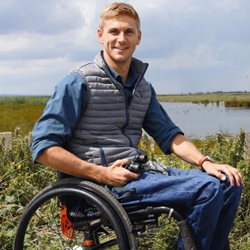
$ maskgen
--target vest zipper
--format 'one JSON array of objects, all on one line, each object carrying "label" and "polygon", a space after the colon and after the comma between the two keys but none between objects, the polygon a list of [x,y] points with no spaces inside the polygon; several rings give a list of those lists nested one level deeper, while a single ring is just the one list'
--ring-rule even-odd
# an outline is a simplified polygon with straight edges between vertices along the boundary
[{"label": "vest zipper", "polygon": [[[138,79],[135,85],[133,90],[131,100],[129,105],[126,98],[125,97],[126,107],[126,122],[122,129],[122,133],[127,137],[129,141],[130,147],[133,147],[133,142],[131,138],[125,134],[125,128],[128,126],[129,122],[130,107],[133,99],[134,97],[135,91],[137,87],[143,78],[148,67],[148,64],[147,64],[143,72]],[[123,90],[124,92],[124,89]]]},{"label": "vest zipper", "polygon": [[138,84],[140,83],[146,72],[148,67],[148,65],[147,63],[144,70],[138,79],[135,85],[132,95],[133,97],[136,87],[137,89]]},{"label": "vest zipper", "polygon": [[132,147],[133,147],[133,143],[131,138],[127,135],[125,133],[125,128],[128,126],[129,122],[129,109],[127,105],[127,99],[126,101],[126,121],[123,127],[122,128],[122,132],[125,137],[129,140],[129,146]]},{"label": "vest zipper", "polygon": [[104,166],[108,166],[106,158],[105,153],[102,147],[99,148],[101,157],[102,165]]},{"label": "vest zipper", "polygon": [[[128,126],[129,122],[129,114],[130,106],[134,97],[135,91],[137,87],[141,81],[145,74],[147,70],[148,66],[148,64],[147,63],[144,70],[138,79],[133,90],[130,104],[128,104],[125,94],[124,88],[122,87],[121,87],[120,83],[116,84],[114,81],[116,87],[123,91],[125,99],[126,119],[126,121],[124,125],[121,130],[122,134],[129,140],[129,143],[130,147],[133,147],[133,142],[131,138],[127,135],[125,133],[125,128]],[[105,70],[105,68],[102,68],[110,78],[111,80],[113,77],[109,72],[108,70]],[[106,161],[104,151],[103,154],[104,159],[103,157],[102,159]]]}]

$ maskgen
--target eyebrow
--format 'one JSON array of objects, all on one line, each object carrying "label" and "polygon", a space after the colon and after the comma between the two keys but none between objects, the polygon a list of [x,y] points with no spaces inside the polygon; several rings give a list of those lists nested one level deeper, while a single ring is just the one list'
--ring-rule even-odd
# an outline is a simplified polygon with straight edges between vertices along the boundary
[{"label": "eyebrow", "polygon": [[[119,31],[119,28],[113,27],[109,29],[108,28],[108,32],[117,31]],[[136,31],[136,29],[132,27],[129,27],[125,29],[125,33],[127,31]]]}]

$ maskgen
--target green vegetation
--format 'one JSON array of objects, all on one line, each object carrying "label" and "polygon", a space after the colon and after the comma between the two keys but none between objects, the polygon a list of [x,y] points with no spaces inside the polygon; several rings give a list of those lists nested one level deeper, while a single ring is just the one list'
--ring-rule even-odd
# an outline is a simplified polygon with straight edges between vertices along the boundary
[{"label": "green vegetation", "polygon": [[[27,204],[35,194],[51,183],[55,181],[56,175],[55,171],[45,166],[33,164],[26,136],[17,135],[13,142],[13,149],[9,150],[4,147],[4,142],[0,140],[0,228],[0,249],[7,250],[11,250],[14,236],[18,221]],[[210,155],[218,162],[222,162],[230,164],[238,168],[243,175],[245,184],[240,205],[233,229],[230,236],[231,250],[250,250],[250,163],[249,154],[245,155],[245,131],[240,131],[239,135],[235,137],[218,133],[217,135],[201,140],[195,140],[194,142],[205,155]],[[144,135],[141,141],[140,147],[146,151],[150,159],[158,160],[163,164],[182,169],[189,169],[190,165],[182,161],[173,155],[165,156],[154,142],[149,139]],[[144,246],[140,249],[160,249],[151,245],[155,242],[164,241],[167,245],[167,250],[173,250],[176,243],[177,231],[172,225],[160,231],[156,239],[152,241],[148,242],[146,236]],[[46,244],[42,241],[41,244]]]},{"label": "green vegetation", "polygon": [[[46,103],[50,97],[0,97],[0,132],[12,131],[15,138],[13,142],[13,149],[9,150],[4,147],[4,141],[0,138],[0,245],[0,249],[6,250],[10,250],[18,221],[27,204],[33,196],[49,184],[55,181],[56,176],[55,172],[46,166],[33,164],[27,140],[27,136],[42,113]],[[246,250],[250,249],[250,165],[249,152],[247,156],[244,151],[244,140],[245,134],[242,130],[236,138],[229,135],[217,134],[216,136],[208,137],[203,140],[194,140],[194,142],[201,151],[206,155],[210,155],[219,162],[228,163],[240,169],[245,180],[245,184],[241,202],[238,212],[234,227],[230,236],[232,250]],[[173,95],[158,96],[160,101],[193,102],[201,103],[216,102],[237,102],[231,106],[240,106],[239,103],[244,102],[249,103],[250,93],[213,93],[209,94]],[[144,136],[141,142],[141,146],[147,153],[150,159],[154,159],[158,160],[164,164],[183,169],[189,169],[190,166],[172,155],[168,156],[164,156],[156,144]],[[169,250],[174,249],[177,236],[177,228],[171,225],[158,233],[158,239],[165,241]],[[152,245],[155,240],[148,242],[145,240],[141,249],[159,249]]]},{"label": "green vegetation", "polygon": [[225,106],[228,107],[250,107],[250,93],[248,92],[243,92],[245,93],[240,92],[232,93],[218,92],[216,93],[204,93],[190,94],[168,95],[158,95],[157,97],[159,101],[164,102],[185,102],[202,103],[206,104],[210,103],[214,103],[225,102]]},{"label": "green vegetation", "polygon": [[[14,132],[18,127],[22,135],[27,135],[32,129],[36,121],[40,117],[49,98],[48,96],[38,96],[36,97],[31,96],[27,97],[0,97],[0,132]],[[226,107],[250,107],[250,93],[208,93],[206,94],[201,93],[197,94],[192,94],[170,95],[158,95],[157,98],[162,102],[186,102],[201,103],[208,104],[209,102],[213,102],[217,103],[224,102]]]},{"label": "green vegetation", "polygon": [[47,102],[50,97],[0,97],[0,132],[14,132],[17,128],[21,131],[22,135],[27,135],[32,129],[35,123],[41,115]]},{"label": "green vegetation", "polygon": [[49,99],[49,96],[15,96],[13,97],[0,97],[0,105],[12,104],[16,105],[17,104],[28,104],[41,105],[45,105]]},{"label": "green vegetation", "polygon": [[226,107],[245,107],[250,108],[250,101],[238,101],[233,100],[229,101],[226,101],[225,104]]},{"label": "green vegetation", "polygon": [[13,149],[9,150],[4,147],[4,141],[0,140],[0,214],[0,222],[1,226],[0,233],[0,249],[7,250],[12,250],[12,243],[18,221],[25,207],[32,197],[45,187],[55,181],[55,172],[48,168],[40,165],[33,164],[27,138],[19,135],[13,142]]},{"label": "green vegetation", "polygon": [[19,129],[23,135],[27,135],[32,129],[35,123],[41,115],[44,109],[44,105],[42,104],[3,104],[5,105],[0,105],[0,132],[13,132],[17,129]]}]

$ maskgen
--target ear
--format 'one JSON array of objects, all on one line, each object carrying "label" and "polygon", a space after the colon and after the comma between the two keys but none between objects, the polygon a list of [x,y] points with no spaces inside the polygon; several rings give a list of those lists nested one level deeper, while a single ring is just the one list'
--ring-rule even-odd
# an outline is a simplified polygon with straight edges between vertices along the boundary
[{"label": "ear", "polygon": [[103,34],[101,29],[99,28],[98,27],[97,34],[98,38],[101,44],[103,44],[103,35],[102,37]]},{"label": "ear", "polygon": [[137,45],[139,45],[141,40],[142,34],[140,30],[138,33],[138,38]]}]

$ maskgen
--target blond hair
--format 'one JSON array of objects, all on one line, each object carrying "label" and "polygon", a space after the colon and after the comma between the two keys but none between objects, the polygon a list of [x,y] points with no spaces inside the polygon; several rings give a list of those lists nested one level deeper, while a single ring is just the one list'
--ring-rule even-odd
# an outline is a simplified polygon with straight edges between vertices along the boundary
[{"label": "blond hair", "polygon": [[117,17],[123,15],[131,17],[135,19],[138,31],[140,31],[140,19],[138,14],[134,8],[130,4],[122,3],[114,2],[116,3],[109,4],[103,11],[100,17],[99,27],[102,31],[104,25],[104,21],[107,20],[109,20]]}]

